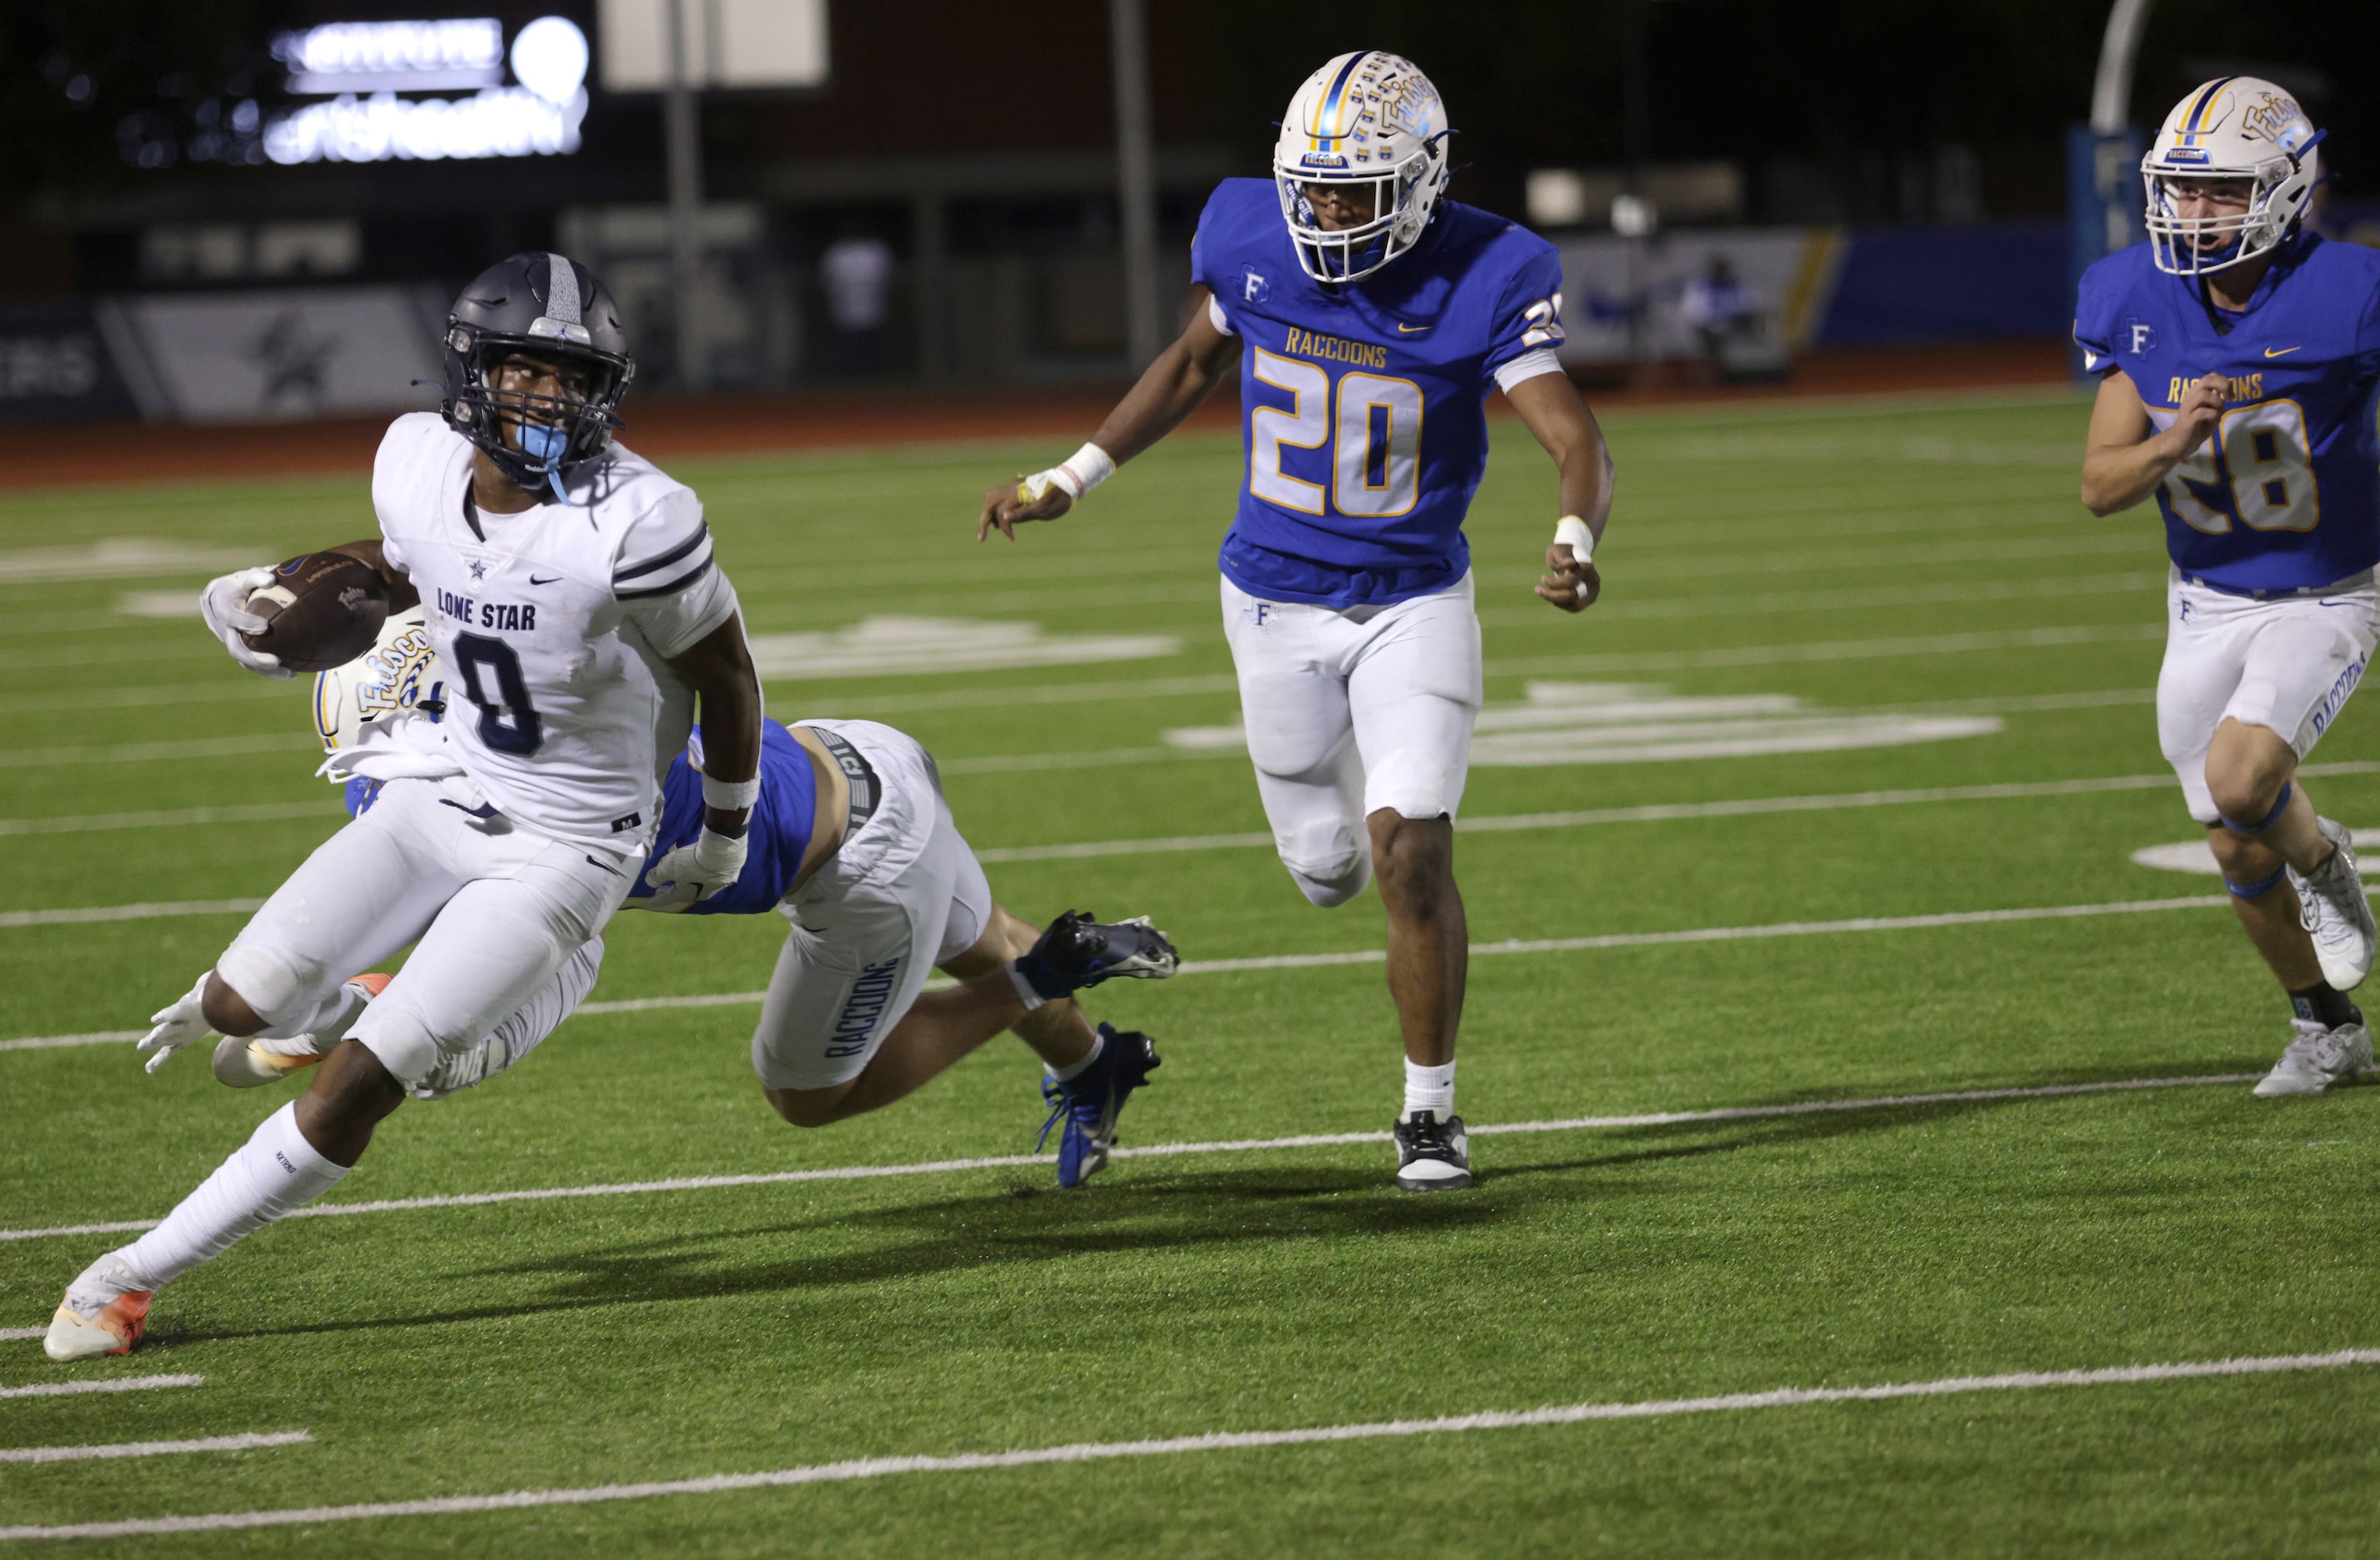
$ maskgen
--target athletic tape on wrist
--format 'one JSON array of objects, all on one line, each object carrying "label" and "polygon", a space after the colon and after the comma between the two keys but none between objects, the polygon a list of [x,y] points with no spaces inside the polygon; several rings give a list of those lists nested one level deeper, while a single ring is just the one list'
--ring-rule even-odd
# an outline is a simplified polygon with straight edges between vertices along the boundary
[{"label": "athletic tape on wrist", "polygon": [[702,795],[706,808],[727,811],[745,811],[755,806],[760,790],[760,782],[758,776],[745,782],[726,782],[705,774],[701,780]]},{"label": "athletic tape on wrist", "polygon": [[1114,474],[1117,468],[1111,458],[1095,444],[1087,443],[1062,464],[1022,480],[1026,499],[1037,502],[1053,485],[1062,488],[1076,500]]}]

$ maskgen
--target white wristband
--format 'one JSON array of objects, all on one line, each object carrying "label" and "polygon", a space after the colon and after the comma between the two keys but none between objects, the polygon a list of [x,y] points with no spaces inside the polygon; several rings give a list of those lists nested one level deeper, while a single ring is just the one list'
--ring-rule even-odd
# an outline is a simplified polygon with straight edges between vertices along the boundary
[{"label": "white wristband", "polygon": [[1555,546],[1568,545],[1572,548],[1578,563],[1583,566],[1591,563],[1595,539],[1583,519],[1575,516],[1565,516],[1559,521],[1554,540]]},{"label": "white wristband", "polygon": [[1111,458],[1095,444],[1087,443],[1072,457],[1058,466],[1022,480],[1025,494],[1028,501],[1038,500],[1053,485],[1060,487],[1077,499],[1113,475],[1117,468]]},{"label": "white wristband", "polygon": [[701,791],[706,808],[727,811],[744,811],[755,806],[760,791],[760,782],[758,777],[743,782],[724,782],[706,774],[701,778]]}]

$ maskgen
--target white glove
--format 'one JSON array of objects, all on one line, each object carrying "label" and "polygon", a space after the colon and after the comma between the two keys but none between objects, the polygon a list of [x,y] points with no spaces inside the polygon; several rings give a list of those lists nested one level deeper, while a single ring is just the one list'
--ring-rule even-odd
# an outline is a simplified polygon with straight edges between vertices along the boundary
[{"label": "white glove", "polygon": [[209,628],[222,640],[234,660],[244,668],[268,677],[281,679],[291,678],[297,674],[282,665],[276,656],[253,651],[240,638],[241,632],[257,633],[267,628],[267,620],[245,609],[249,598],[254,591],[273,582],[273,569],[259,566],[212,579],[201,593],[201,614]]},{"label": "white glove", "polygon": [[136,1045],[138,1052],[150,1054],[145,1071],[152,1075],[179,1050],[198,1040],[213,1038],[213,1031],[201,1013],[201,999],[208,977],[202,974],[188,993],[152,1016],[152,1029]]},{"label": "white glove", "polygon": [[705,825],[694,845],[680,846],[662,857],[648,872],[645,881],[658,891],[646,902],[645,908],[668,913],[682,911],[689,905],[709,899],[735,884],[747,861],[749,843],[746,837],[720,835]]}]

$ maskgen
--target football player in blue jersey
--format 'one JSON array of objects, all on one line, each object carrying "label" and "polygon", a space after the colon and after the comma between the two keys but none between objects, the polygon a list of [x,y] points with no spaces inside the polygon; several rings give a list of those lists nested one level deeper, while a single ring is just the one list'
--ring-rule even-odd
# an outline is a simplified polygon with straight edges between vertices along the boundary
[{"label": "football player in blue jersey", "polygon": [[[783,913],[791,923],[752,1042],[752,1063],[771,1103],[794,1125],[819,1127],[891,1104],[1004,1030],[1012,1030],[1043,1060],[1048,1133],[1060,1126],[1059,1184],[1077,1186],[1106,1164],[1122,1106],[1160,1062],[1148,1036],[1089,1022],[1069,993],[1116,976],[1166,978],[1177,968],[1172,947],[1144,921],[1101,926],[1072,912],[1042,934],[999,905],[942,797],[931,757],[910,737],[875,722],[763,722],[759,779],[739,875],[708,889],[673,878],[674,853],[695,844],[704,824],[701,734],[668,765],[655,840],[623,908],[698,915]],[[317,677],[314,715],[353,814],[370,809],[381,787],[440,749],[443,678],[417,609],[393,616],[366,657]],[[600,935],[577,949],[555,977],[477,1044],[443,1057],[413,1092],[431,1099],[476,1085],[518,1063],[576,1009],[595,985],[604,952]],[[214,1076],[239,1089],[275,1082],[314,1065],[338,1042],[338,1023],[318,1034],[225,1038],[214,1048]],[[167,1030],[164,1017],[144,1043],[152,1069],[199,1033]],[[366,974],[347,982],[349,1005],[359,1012],[391,978]],[[937,966],[960,982],[953,990],[924,992],[927,972]]]},{"label": "football player in blue jersey", "polygon": [[1407,1058],[1404,1106],[1395,1124],[1400,1187],[1422,1192],[1468,1187],[1467,1141],[1452,1103],[1455,1046],[1467,965],[1466,920],[1452,871],[1452,832],[1482,689],[1480,639],[1463,518],[1487,464],[1486,396],[1497,386],[1560,468],[1560,519],[1536,593],[1563,612],[1584,611],[1601,588],[1591,556],[1609,508],[1613,470],[1597,426],[1554,357],[1562,336],[1560,263],[1550,244],[1503,218],[1443,199],[1451,132],[1439,92],[1408,59],[1371,50],[1338,55],[1304,82],[1284,117],[1270,179],[1226,179],[1206,205],[1193,247],[1193,278],[1203,298],[1185,328],[1072,459],[986,494],[978,536],[1064,515],[1090,489],[1173,429],[1238,363],[1247,468],[1236,516],[1220,547],[1222,612],[1260,794],[1283,866],[1313,904],[1345,904],[1377,874],[1388,921],[1388,973]]},{"label": "football player in blue jersey", "polygon": [[2102,517],[2156,497],[2170,555],[2168,647],[2156,691],[2160,744],[2213,847],[2243,927],[2290,997],[2294,1035],[2257,1094],[2314,1093],[2373,1066],[2373,1041],[2349,993],[2371,971],[2375,929],[2347,828],[2318,815],[2296,773],[2361,680],[2380,633],[2373,566],[2380,559],[2380,441],[2374,433],[2375,388],[2380,386],[2380,252],[2325,241],[2302,221],[2318,173],[2317,133],[2291,95],[2267,80],[2235,76],[2207,82],[2176,105],[2143,162],[2149,240],[2097,262],[2081,279],[2075,337],[2100,380],[2082,475],[2084,504]]}]

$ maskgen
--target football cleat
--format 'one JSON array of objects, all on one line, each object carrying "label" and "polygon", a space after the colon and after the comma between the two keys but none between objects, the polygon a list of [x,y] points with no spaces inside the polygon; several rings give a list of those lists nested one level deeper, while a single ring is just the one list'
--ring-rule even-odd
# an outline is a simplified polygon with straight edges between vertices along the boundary
[{"label": "football cleat", "polygon": [[2318,831],[2336,847],[2332,855],[2310,875],[2289,869],[2289,877],[2299,896],[2301,923],[2313,940],[2325,982],[2340,992],[2353,990],[2370,974],[2380,932],[2360,875],[2349,829],[2330,819],[2317,819]]},{"label": "football cleat", "polygon": [[67,1362],[128,1354],[142,1337],[152,1293],[123,1286],[133,1280],[131,1271],[119,1256],[110,1253],[95,1262],[70,1286],[55,1313],[44,1340],[44,1351],[53,1361]]},{"label": "football cleat", "polygon": [[1045,1073],[1042,1094],[1052,1109],[1034,1147],[1038,1153],[1052,1129],[1063,1122],[1058,1158],[1058,1178],[1062,1189],[1080,1185],[1105,1166],[1115,1142],[1115,1122],[1131,1092],[1147,1082],[1150,1072],[1162,1064],[1148,1036],[1135,1031],[1120,1031],[1105,1022],[1098,1026],[1103,1043],[1099,1056],[1075,1078],[1062,1081]]},{"label": "football cleat", "polygon": [[1111,978],[1166,979],[1177,972],[1181,960],[1170,941],[1144,916],[1115,923],[1099,923],[1087,914],[1069,910],[1052,922],[1029,952],[1013,962],[1014,972],[1043,1000],[1057,1000]]},{"label": "football cleat", "polygon": [[1434,1111],[1419,1110],[1393,1124],[1393,1136],[1401,1162],[1396,1179],[1399,1188],[1415,1193],[1468,1188],[1472,1183],[1467,1156],[1467,1139],[1461,1117],[1451,1115],[1440,1121]]},{"label": "football cleat", "polygon": [[[219,1081],[232,1088],[246,1089],[278,1082],[321,1062],[339,1042],[338,1037],[319,1037],[311,1034],[274,1040],[253,1037],[223,1037],[212,1054],[212,1072]],[[394,977],[374,971],[345,981],[346,988],[358,993],[365,1004],[377,997]]]},{"label": "football cleat", "polygon": [[2374,1065],[2374,1045],[2369,1030],[2360,1022],[2327,1029],[2315,1020],[2292,1019],[2295,1036],[2271,1071],[2253,1088],[2255,1095],[2267,1097],[2320,1093],[2338,1082],[2350,1081]]}]

